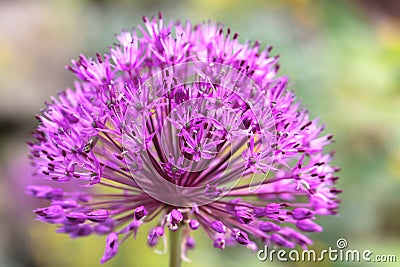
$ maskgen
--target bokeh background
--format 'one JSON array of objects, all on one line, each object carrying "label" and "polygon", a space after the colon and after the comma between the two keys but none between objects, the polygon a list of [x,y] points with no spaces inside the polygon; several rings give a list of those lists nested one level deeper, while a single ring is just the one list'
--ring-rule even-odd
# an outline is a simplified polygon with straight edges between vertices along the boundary
[{"label": "bokeh background", "polygon": [[[376,254],[396,254],[398,263],[371,263],[367,266],[398,266],[400,259],[400,0],[325,1],[321,0],[271,0],[267,1],[215,0],[159,1],[99,0],[0,0],[0,249],[0,267],[46,267],[97,266],[104,249],[104,237],[94,236],[71,241],[68,236],[54,233],[55,227],[35,221],[31,209],[44,204],[24,196],[24,186],[32,182],[25,143],[36,124],[34,117],[51,95],[71,85],[75,77],[63,67],[81,53],[92,56],[97,52],[104,53],[115,40],[115,34],[122,29],[128,29],[140,23],[142,15],[151,16],[162,10],[166,19],[189,19],[196,23],[211,19],[221,22],[240,34],[241,41],[261,39],[263,45],[273,45],[275,53],[281,55],[281,73],[291,77],[292,87],[314,117],[320,117],[326,124],[327,131],[334,134],[336,143],[329,148],[336,150],[335,164],[341,166],[339,188],[343,189],[340,216],[318,219],[326,230],[321,234],[313,235],[315,249],[336,248],[336,239],[343,238],[347,239],[349,249],[370,249]],[[222,251],[212,248],[212,243],[199,231],[195,236],[198,242],[197,249],[188,254],[193,261],[183,266],[287,266],[288,263],[260,262],[254,253],[241,247],[232,248]],[[146,229],[140,229],[137,241],[131,239],[121,247],[119,255],[104,266],[167,266],[168,255],[159,255],[146,246]],[[360,266],[366,263],[325,262],[321,263],[289,263],[293,266]]]}]

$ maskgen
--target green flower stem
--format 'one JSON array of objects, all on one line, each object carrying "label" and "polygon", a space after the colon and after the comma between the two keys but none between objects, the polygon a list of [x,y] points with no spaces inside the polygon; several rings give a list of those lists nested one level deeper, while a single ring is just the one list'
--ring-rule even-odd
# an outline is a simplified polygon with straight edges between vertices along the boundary
[{"label": "green flower stem", "polygon": [[181,265],[181,230],[179,229],[176,231],[169,231],[170,237],[170,265],[168,266],[173,267],[180,267]]}]

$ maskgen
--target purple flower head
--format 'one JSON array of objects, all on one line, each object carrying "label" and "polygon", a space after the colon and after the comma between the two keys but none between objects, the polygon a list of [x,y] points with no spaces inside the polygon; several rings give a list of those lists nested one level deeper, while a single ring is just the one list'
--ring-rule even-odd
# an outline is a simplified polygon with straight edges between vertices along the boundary
[{"label": "purple flower head", "polygon": [[194,237],[188,236],[186,238],[185,247],[189,249],[194,249],[196,245],[196,243],[194,239],[192,238]]},{"label": "purple flower head", "polygon": [[148,236],[148,243],[150,247],[152,247],[156,246],[159,240],[159,236],[160,237],[164,236],[164,228],[160,226],[156,226],[158,227],[153,228],[150,232]]},{"label": "purple flower head", "polygon": [[90,221],[95,222],[102,222],[106,221],[109,216],[109,211],[105,209],[98,209],[100,210],[96,210],[88,212],[85,214]]},{"label": "purple flower head", "polygon": [[173,209],[169,215],[168,217],[169,221],[169,225],[170,229],[174,231],[178,229],[179,227],[179,223],[182,222],[183,218],[183,216],[181,212],[175,209]]},{"label": "purple flower head", "polygon": [[189,226],[191,230],[197,230],[199,228],[200,224],[197,220],[193,219],[192,218],[189,222]]},{"label": "purple flower head", "polygon": [[235,212],[235,215],[238,221],[243,224],[248,224],[252,222],[254,220],[253,215],[245,210],[239,210]]},{"label": "purple flower head", "polygon": [[278,231],[282,228],[280,226],[270,221],[262,221],[260,222],[258,227],[261,231],[266,232],[271,232]]},{"label": "purple flower head", "polygon": [[87,217],[86,215],[80,212],[71,212],[65,215],[65,225],[72,224],[70,225],[80,224],[84,223],[86,221]]},{"label": "purple flower head", "polygon": [[301,230],[305,232],[320,232],[324,229],[321,226],[312,221],[308,219],[303,219],[305,220],[299,220],[296,222],[296,226]]},{"label": "purple flower head", "polygon": [[248,245],[250,242],[248,237],[246,233],[234,228],[233,231],[233,235],[237,242],[242,245]]},{"label": "purple flower head", "polygon": [[38,218],[51,223],[56,221],[53,221],[60,218],[63,216],[63,208],[59,205],[56,205],[48,207],[44,208],[40,208],[33,211],[40,217]]},{"label": "purple flower head", "polygon": [[113,257],[117,254],[119,245],[118,242],[118,236],[117,234],[113,232],[107,236],[106,243],[105,251],[103,256],[101,260],[101,263],[103,263],[107,261]]},{"label": "purple flower head", "polygon": [[61,200],[56,200],[52,201],[52,205],[60,205],[62,208],[67,209],[78,207],[76,206],[78,205],[77,201],[71,198],[65,198]]},{"label": "purple flower head", "polygon": [[210,228],[219,233],[226,233],[226,226],[220,221],[215,221],[210,224]]},{"label": "purple flower head", "polygon": [[213,245],[215,248],[224,249],[225,247],[225,240],[223,238],[219,237],[215,239]]},{"label": "purple flower head", "polygon": [[131,233],[133,232],[134,238],[136,238],[139,227],[141,226],[143,222],[142,221],[134,220],[127,226],[126,231],[126,232]]},{"label": "purple flower head", "polygon": [[184,240],[183,241],[182,246],[181,259],[187,262],[189,262],[191,261],[187,256],[189,250],[191,250],[195,249],[196,245],[196,241],[195,240],[192,236],[188,235],[186,235]]},{"label": "purple flower head", "polygon": [[[126,31],[117,36],[118,43],[111,48],[109,53],[91,58],[82,55],[68,67],[78,78],[73,87],[63,91],[46,103],[46,107],[37,117],[40,123],[33,135],[35,141],[29,143],[32,159],[38,176],[48,180],[56,186],[28,186],[27,194],[51,201],[51,206],[34,210],[39,220],[59,225],[58,232],[67,233],[73,238],[93,234],[108,235],[102,264],[118,253],[118,245],[139,232],[142,224],[153,224],[148,236],[148,245],[154,247],[174,231],[182,230],[183,258],[195,245],[191,232],[201,227],[210,238],[213,246],[220,249],[237,244],[255,250],[255,240],[291,248],[298,245],[304,248],[313,242],[300,232],[320,232],[323,228],[313,221],[319,216],[337,214],[339,190],[335,188],[337,168],[330,164],[334,153],[326,153],[325,147],[332,142],[332,135],[323,133],[323,127],[317,119],[313,119],[297,100],[293,91],[287,90],[289,78],[276,76],[279,66],[277,56],[271,56],[271,47],[261,48],[260,42],[239,42],[237,33],[211,22],[193,26],[190,22],[172,22],[165,26],[161,15],[157,18],[144,18],[144,26],[130,32]],[[65,183],[71,186],[61,191],[56,183]]]},{"label": "purple flower head", "polygon": [[300,220],[312,217],[313,216],[313,212],[310,210],[306,208],[295,208],[294,210],[293,208],[293,213],[292,215],[293,219]]},{"label": "purple flower head", "polygon": [[27,194],[38,198],[42,198],[51,200],[56,199],[60,199],[63,197],[63,193],[62,189],[58,188],[53,188],[50,186],[37,186],[33,185],[27,187],[26,192]]},{"label": "purple flower head", "polygon": [[141,219],[145,216],[146,216],[148,212],[147,211],[143,205],[141,206],[140,206],[136,208],[135,208],[134,212],[134,216],[136,220],[140,220]]}]

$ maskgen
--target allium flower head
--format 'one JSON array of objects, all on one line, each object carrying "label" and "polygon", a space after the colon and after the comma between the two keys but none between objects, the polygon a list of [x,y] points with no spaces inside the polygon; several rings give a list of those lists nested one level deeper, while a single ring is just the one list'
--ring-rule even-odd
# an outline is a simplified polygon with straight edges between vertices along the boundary
[{"label": "allium flower head", "polygon": [[[213,246],[220,249],[237,244],[256,250],[256,242],[293,248],[297,244],[304,248],[313,242],[301,232],[320,232],[323,228],[313,221],[319,215],[337,214],[338,204],[335,173],[338,169],[330,165],[332,153],[324,153],[324,146],[331,143],[332,135],[322,135],[323,128],[317,119],[311,119],[308,112],[296,101],[294,93],[287,90],[288,81],[287,77],[275,77],[279,68],[278,57],[270,55],[270,47],[261,50],[260,43],[239,43],[237,34],[212,22],[193,26],[189,23],[172,22],[165,26],[160,16],[152,19],[144,17],[144,27],[123,32],[117,36],[118,41],[107,54],[89,58],[82,55],[68,67],[78,78],[73,87],[58,94],[37,117],[40,123],[34,135],[36,140],[30,144],[32,159],[40,175],[54,181],[55,187],[31,185],[27,191],[30,195],[50,200],[50,206],[34,210],[39,220],[59,225],[58,232],[67,233],[73,238],[95,234],[107,235],[105,252],[100,262],[105,262],[117,254],[119,246],[131,236],[135,237],[144,222],[154,225],[148,234],[148,245],[167,244],[166,236],[174,231],[182,231],[182,256],[196,245],[190,233],[202,227],[210,238]],[[57,187],[56,183],[74,183],[76,190],[67,192]]]}]

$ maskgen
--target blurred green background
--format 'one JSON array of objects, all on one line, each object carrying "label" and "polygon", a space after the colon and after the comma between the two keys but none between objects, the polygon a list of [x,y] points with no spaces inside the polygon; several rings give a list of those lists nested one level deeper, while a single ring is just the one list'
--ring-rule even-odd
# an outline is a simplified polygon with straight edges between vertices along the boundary
[{"label": "blurred green background", "polygon": [[[376,254],[397,254],[397,263],[370,263],[366,266],[398,266],[400,259],[400,0],[323,1],[303,0],[257,1],[221,0],[156,1],[102,0],[47,0],[4,1],[0,3],[0,199],[0,267],[9,267],[98,266],[104,247],[104,237],[94,236],[71,241],[68,236],[54,233],[55,227],[35,221],[31,209],[43,204],[23,195],[25,185],[31,183],[30,168],[26,160],[27,150],[25,143],[36,124],[34,116],[50,96],[72,84],[74,76],[63,68],[81,53],[92,56],[97,52],[104,53],[115,40],[115,34],[122,29],[128,29],[140,23],[142,15],[151,16],[162,10],[167,21],[171,19],[190,20],[195,23],[210,20],[220,21],[238,33],[242,41],[260,39],[263,45],[273,45],[275,53],[281,55],[281,73],[291,77],[292,88],[314,117],[320,117],[327,127],[327,131],[334,134],[336,143],[329,148],[336,150],[335,164],[341,167],[339,188],[343,189],[340,216],[317,219],[324,227],[324,233],[313,235],[315,249],[336,248],[336,239],[343,238],[347,239],[349,249],[370,249]],[[241,247],[221,251],[214,248],[203,232],[199,231],[195,234],[197,248],[188,255],[193,261],[183,266],[360,266],[366,263],[327,262],[321,263],[298,263],[260,262],[254,253]],[[129,240],[121,247],[119,255],[104,266],[167,266],[168,255],[159,255],[146,246],[147,229],[140,229],[137,241]]]}]

